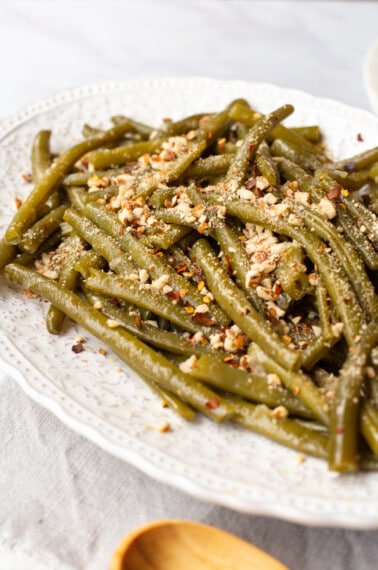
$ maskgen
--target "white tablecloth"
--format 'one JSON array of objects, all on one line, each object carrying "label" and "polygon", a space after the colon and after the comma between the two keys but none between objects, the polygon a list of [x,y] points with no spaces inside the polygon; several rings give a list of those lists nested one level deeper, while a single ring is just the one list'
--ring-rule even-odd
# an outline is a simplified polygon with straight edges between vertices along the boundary
[{"label": "white tablecloth", "polygon": [[[347,103],[369,108],[362,81],[362,66],[364,54],[377,35],[378,7],[377,2],[239,2],[235,1],[137,2],[0,1],[0,117],[14,113],[24,105],[63,89],[102,80],[160,76],[197,75],[265,81],[306,90],[316,95],[337,98]],[[158,518],[187,518],[215,525],[233,532],[275,555],[292,569],[311,570],[328,568],[348,570],[377,568],[378,555],[378,531],[359,531],[313,528],[262,517],[248,516],[196,500],[168,486],[158,483],[103,451],[68,429],[51,414],[32,402],[0,368],[0,570],[11,570],[98,570],[106,568],[111,553],[120,538],[136,526]]]}]

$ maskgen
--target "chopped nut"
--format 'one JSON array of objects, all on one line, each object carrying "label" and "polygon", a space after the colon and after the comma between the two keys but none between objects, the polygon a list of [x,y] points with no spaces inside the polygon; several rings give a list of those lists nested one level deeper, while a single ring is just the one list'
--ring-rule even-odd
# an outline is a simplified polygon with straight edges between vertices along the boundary
[{"label": "chopped nut", "polygon": [[107,321],[106,322],[108,327],[114,329],[112,328],[117,328],[121,326],[122,326],[120,322],[112,319],[107,319]]},{"label": "chopped nut", "polygon": [[281,405],[277,407],[272,410],[271,414],[273,418],[278,419],[286,419],[288,416],[288,412],[287,408]]}]

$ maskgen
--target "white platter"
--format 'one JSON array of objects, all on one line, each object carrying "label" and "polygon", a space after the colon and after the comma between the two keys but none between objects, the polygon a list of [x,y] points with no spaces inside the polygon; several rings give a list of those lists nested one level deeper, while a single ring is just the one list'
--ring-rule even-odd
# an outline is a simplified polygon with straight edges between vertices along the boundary
[{"label": "white platter", "polygon": [[[44,327],[45,302],[18,293],[1,278],[0,283],[0,366],[14,378],[32,398],[50,410],[69,426],[113,454],[134,465],[149,475],[197,497],[249,513],[269,515],[306,524],[366,528],[378,527],[378,474],[367,473],[349,476],[339,476],[328,472],[324,462],[311,458],[299,465],[298,455],[234,425],[215,425],[204,417],[188,424],[161,406],[159,401],[135,374],[110,353],[104,357],[97,350],[103,345],[70,322],[66,323],[63,333],[58,337],[48,335]],[[95,126],[106,126],[112,114],[123,113],[157,126],[162,117],[178,118],[195,112],[219,110],[233,98],[244,97],[257,109],[267,112],[284,103],[294,103],[296,111],[288,124],[320,124],[327,136],[327,141],[336,158],[353,154],[378,144],[378,119],[367,112],[330,100],[316,98],[305,93],[264,84],[219,81],[202,78],[140,80],[91,86],[63,93],[28,108],[18,115],[0,123],[0,190],[1,194],[0,227],[2,234],[14,212],[13,199],[24,195],[31,189],[22,180],[21,174],[30,171],[30,149],[33,136],[42,128],[52,128],[54,149],[61,150],[79,139],[82,124],[86,122]],[[75,355],[70,349],[79,333],[87,339],[84,352]],[[173,431],[162,435],[152,428],[165,420],[170,422]],[[365,141],[357,142],[357,133],[361,133]]]}]

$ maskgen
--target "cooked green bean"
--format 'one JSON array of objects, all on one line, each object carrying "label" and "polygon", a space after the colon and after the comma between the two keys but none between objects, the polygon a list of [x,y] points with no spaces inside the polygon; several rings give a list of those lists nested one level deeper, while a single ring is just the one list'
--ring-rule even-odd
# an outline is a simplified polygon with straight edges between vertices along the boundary
[{"label": "cooked green bean", "polygon": [[305,259],[303,248],[298,243],[288,243],[286,248],[282,252],[280,259],[277,265],[276,274],[282,288],[293,300],[300,300],[309,292],[309,282],[307,273],[307,269],[304,263]]},{"label": "cooked green bean", "polygon": [[279,418],[279,415],[263,404],[256,405],[242,401],[234,397],[228,397],[228,400],[235,410],[235,414],[232,419],[244,427],[292,449],[301,452],[318,457],[327,458],[327,448],[328,438],[322,431],[318,431],[306,426],[303,422],[299,423],[294,420],[286,418]]},{"label": "cooked green bean", "polygon": [[111,269],[117,273],[124,274],[129,274],[135,272],[135,267],[130,261],[128,257],[119,246],[113,238],[79,213],[72,209],[67,209],[64,215],[65,221],[69,223],[77,234],[84,240],[90,244],[101,256],[107,260]]},{"label": "cooked green bean", "polygon": [[250,355],[253,359],[264,367],[269,373],[277,374],[287,389],[299,398],[302,402],[314,415],[323,425],[329,425],[329,416],[328,407],[324,397],[320,390],[312,381],[310,377],[299,371],[295,372],[286,369],[279,363],[271,358],[256,344],[252,344],[250,348]]},{"label": "cooked green bean", "polygon": [[[110,296],[126,300],[128,302],[151,311],[155,314],[168,319],[183,329],[193,333],[201,331],[208,335],[211,329],[210,326],[204,326],[196,322],[195,315],[195,311],[188,312],[185,307],[176,303],[170,298],[150,286],[140,287],[140,283],[129,279],[96,270],[91,270],[91,274],[86,281],[86,286],[91,290]],[[216,323],[209,318],[209,322]]]},{"label": "cooked green bean", "polygon": [[260,144],[274,127],[294,111],[294,108],[290,105],[284,105],[275,111],[262,118],[253,126],[241,145],[231,163],[226,176],[226,181],[232,181],[233,184],[240,185],[246,176],[248,165],[254,156]]},{"label": "cooked green bean", "polygon": [[313,172],[322,165],[316,154],[310,154],[306,152],[300,147],[295,145],[294,143],[279,139],[275,139],[270,148],[272,156],[279,157],[283,157],[298,164],[307,171]]},{"label": "cooked green bean", "polygon": [[60,156],[48,170],[42,180],[36,184],[33,190],[26,199],[11,221],[6,232],[6,238],[9,243],[17,244],[23,236],[24,232],[31,226],[36,219],[38,210],[42,206],[53,191],[62,181],[67,173],[84,154],[107,143],[121,138],[129,128],[127,124],[122,124],[93,137],[79,143],[63,153]]},{"label": "cooked green bean", "polygon": [[239,368],[235,368],[217,359],[212,355],[205,354],[198,359],[189,373],[194,377],[202,380],[213,387],[228,393],[239,395],[253,402],[262,403],[272,407],[282,405],[293,415],[311,419],[313,418],[313,414],[302,403],[297,397],[293,395],[280,384],[280,379],[276,376],[269,381],[269,377],[265,370],[256,366],[251,373]]},{"label": "cooked green bean", "polygon": [[7,243],[7,242],[4,238],[0,240],[0,273],[4,268],[4,267],[14,259],[17,254],[18,250],[17,246]]},{"label": "cooked green bean", "polygon": [[290,129],[292,133],[295,133],[301,136],[310,142],[314,143],[318,143],[322,141],[322,136],[320,128],[318,125],[310,125],[312,126],[296,127],[291,127]]},{"label": "cooked green bean", "polygon": [[31,161],[32,167],[32,176],[34,184],[36,184],[40,182],[44,176],[46,171],[51,165],[52,158],[50,150],[50,144],[51,130],[43,130],[38,132],[33,141],[32,148],[32,157]]},{"label": "cooked green bean", "polygon": [[[323,155],[323,151],[318,149],[316,146],[310,143],[302,136],[294,130],[278,124],[271,132],[271,138],[276,139],[278,138],[293,143],[300,148],[305,149],[311,153],[314,153],[318,155]],[[262,115],[252,110],[238,104],[234,104],[231,108],[229,113],[231,118],[237,121],[243,122],[251,127],[259,120],[261,119]]]},{"label": "cooked green bean", "polygon": [[162,330],[161,327],[156,327],[157,321],[149,322],[141,319],[139,313],[134,309],[131,314],[122,307],[114,304],[113,300],[106,296],[92,291],[85,287],[84,289],[86,297],[92,305],[97,302],[103,314],[118,322],[127,330],[146,343],[155,346],[163,351],[168,352],[186,355],[195,355],[200,356],[206,353],[214,354],[215,350],[208,344],[191,342],[189,338],[184,338],[175,332]]},{"label": "cooked green bean", "polygon": [[233,414],[233,406],[197,381],[181,371],[161,355],[153,350],[122,328],[111,326],[108,319],[75,294],[61,288],[53,281],[27,268],[14,264],[8,264],[4,272],[5,276],[11,281],[41,296],[62,310],[72,319],[102,341],[107,343],[128,365],[143,376],[150,376],[152,372],[156,382],[164,388],[178,395],[181,399],[217,422],[229,419]]},{"label": "cooked green bean", "polygon": [[[151,277],[155,280],[159,278],[167,278],[167,283],[174,292],[185,291],[182,295],[183,302],[187,302],[195,307],[204,304],[203,297],[194,285],[190,283],[187,279],[176,272],[163,258],[153,254],[151,250],[139,242],[130,232],[126,231],[122,223],[115,214],[107,211],[99,205],[92,203],[88,203],[83,211],[90,220],[116,239],[125,253],[131,255],[133,261],[138,268],[146,270]],[[209,307],[210,314],[220,326],[227,326],[231,320],[217,307],[213,303]]]},{"label": "cooked green bean", "polygon": [[105,149],[98,151],[94,151],[87,154],[87,158],[90,164],[97,170],[101,170],[112,166],[125,164],[134,161],[145,154],[154,152],[161,148],[163,143],[166,139],[162,138],[160,139],[156,139],[144,142],[138,142],[128,146],[123,146],[111,149]]},{"label": "cooked green bean", "polygon": [[349,351],[346,361],[341,369],[336,387],[336,393],[334,403],[331,410],[330,425],[329,460],[329,469],[339,471],[355,471],[358,467],[358,433],[360,396],[366,363],[372,349],[378,342],[378,322],[375,320],[362,330],[360,339]]},{"label": "cooked green bean", "polygon": [[279,175],[277,166],[275,162],[274,162],[270,153],[268,145],[264,142],[260,144],[260,145],[258,150],[256,154],[256,164],[258,168],[261,173],[268,181],[270,185],[275,185],[279,183]]},{"label": "cooked green bean", "polygon": [[53,233],[58,229],[60,224],[63,220],[63,216],[68,206],[62,205],[47,214],[39,220],[25,232],[22,238],[19,242],[19,249],[28,253],[35,253],[44,241]]},{"label": "cooked green bean", "polygon": [[372,165],[378,161],[378,147],[368,150],[346,159],[333,163],[332,168],[338,170],[344,170],[348,172],[352,172],[366,168]]},{"label": "cooked green bean", "polygon": [[[65,257],[63,261],[63,266],[60,272],[58,280],[59,286],[72,292],[76,287],[79,275],[74,266],[75,263],[80,254],[82,243],[80,239],[77,236],[73,235],[66,239],[65,245],[69,248],[69,252]],[[51,304],[46,316],[46,326],[48,331],[52,334],[58,334],[64,321],[65,315],[63,311]]]}]

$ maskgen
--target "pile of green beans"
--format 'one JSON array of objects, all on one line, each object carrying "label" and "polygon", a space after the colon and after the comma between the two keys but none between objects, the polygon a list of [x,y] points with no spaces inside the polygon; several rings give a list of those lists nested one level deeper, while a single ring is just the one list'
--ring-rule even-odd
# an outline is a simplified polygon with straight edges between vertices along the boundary
[{"label": "pile of green beans", "polygon": [[319,125],[287,127],[281,123],[295,110],[289,103],[265,115],[251,108],[248,102],[239,98],[217,113],[194,114],[175,122],[166,119],[155,128],[119,114],[111,119],[114,125],[107,131],[92,125],[83,125],[83,140],[54,158],[50,150],[51,131],[37,132],[32,147],[32,174],[34,186],[11,221],[0,243],[0,270],[8,280],[49,301],[45,324],[50,334],[60,334],[66,316],[111,347],[169,407],[186,420],[194,420],[197,410],[215,422],[233,422],[297,451],[327,460],[329,469],[340,472],[377,469],[378,462],[378,198],[378,147],[336,162],[328,158]]}]

